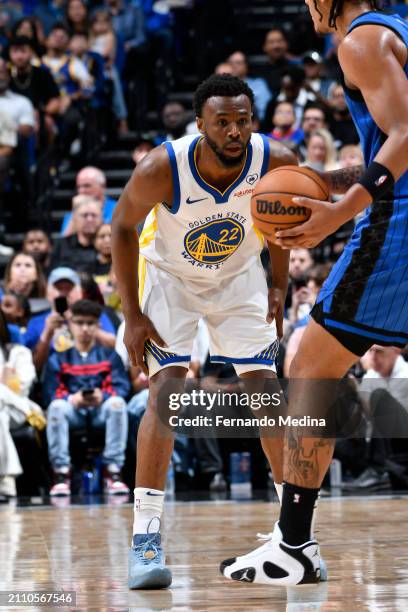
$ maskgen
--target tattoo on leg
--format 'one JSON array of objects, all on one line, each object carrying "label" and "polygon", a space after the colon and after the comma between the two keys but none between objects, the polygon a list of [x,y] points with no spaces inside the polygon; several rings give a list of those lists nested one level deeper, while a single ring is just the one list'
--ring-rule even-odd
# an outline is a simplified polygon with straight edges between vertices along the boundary
[{"label": "tattoo on leg", "polygon": [[286,450],[285,455],[284,478],[285,481],[307,488],[319,488],[322,480],[330,462],[334,446],[334,440],[329,438],[316,439],[304,437],[292,427],[288,433]]}]

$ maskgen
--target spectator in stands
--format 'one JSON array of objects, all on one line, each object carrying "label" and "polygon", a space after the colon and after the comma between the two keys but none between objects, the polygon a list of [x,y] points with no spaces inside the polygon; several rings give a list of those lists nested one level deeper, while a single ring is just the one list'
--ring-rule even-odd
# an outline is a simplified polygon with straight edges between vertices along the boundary
[{"label": "spectator in stands", "polygon": [[35,12],[37,17],[40,21],[43,26],[46,36],[49,34],[53,26],[58,22],[62,22],[64,18],[65,10],[64,12],[65,0],[40,0]]},{"label": "spectator in stands", "polygon": [[229,62],[227,60],[216,65],[215,69],[214,70],[214,74],[233,74],[233,68]]},{"label": "spectator in stands", "polygon": [[103,9],[94,11],[91,21],[90,38],[90,49],[94,52],[98,53],[103,57],[105,64],[105,77],[111,81],[113,85],[113,108],[115,115],[119,122],[119,133],[128,133],[127,116],[127,110],[122,87],[121,79],[115,64],[117,44],[115,33],[113,29],[111,16],[108,11]]},{"label": "spectator in stands", "polygon": [[52,245],[49,237],[43,229],[31,229],[25,234],[22,247],[23,252],[33,256],[40,264],[44,272],[48,271],[50,266],[52,249]]},{"label": "spectator in stands", "polygon": [[339,152],[339,166],[342,168],[347,168],[360,165],[364,165],[364,158],[362,149],[360,144],[354,145],[346,145],[341,148]]},{"label": "spectator in stands", "polygon": [[[97,283],[91,274],[89,272],[81,274],[81,278],[82,298],[90,300],[95,302],[102,306],[102,311],[101,318],[107,318],[110,322],[115,334],[119,328],[122,320],[115,311],[115,309],[109,304],[105,303],[104,297]],[[115,346],[115,338],[110,335],[104,338],[104,345],[114,349]]]},{"label": "spectator in stands", "polygon": [[315,101],[316,97],[315,94],[307,90],[305,86],[305,71],[299,66],[289,66],[284,72],[282,76],[281,86],[281,90],[276,100],[277,102],[284,101],[289,101],[294,105],[297,123],[300,125],[306,105],[311,101]]},{"label": "spectator in stands", "polygon": [[331,117],[329,123],[329,128],[338,147],[348,144],[357,144],[359,141],[359,137],[348,109],[342,85],[338,83],[334,83],[329,89],[328,95],[329,103],[331,110]]},{"label": "spectator in stands", "polygon": [[186,128],[189,121],[188,115],[184,106],[179,102],[169,102],[163,107],[161,115],[163,126],[166,133],[156,140],[156,144],[159,144],[164,141],[172,141],[178,139],[186,134]]},{"label": "spectator in stands", "polygon": [[38,23],[38,19],[33,16],[29,17],[25,17],[15,24],[12,31],[12,39],[23,37],[29,39],[35,60],[37,60],[44,54],[45,48],[43,44],[44,40],[40,40]]},{"label": "spectator in stands", "polygon": [[292,281],[304,278],[305,273],[313,266],[314,261],[311,253],[308,249],[304,248],[296,248],[291,250],[290,254],[289,265],[289,276]]},{"label": "spectator in stands", "polygon": [[6,290],[12,290],[29,298],[43,298],[46,294],[46,281],[41,266],[33,256],[20,252],[14,254],[9,261],[6,267],[4,275],[4,286]]},{"label": "spectator in stands", "polygon": [[42,67],[37,67],[32,64],[33,54],[32,42],[27,37],[16,37],[10,41],[9,50],[10,64],[10,89],[17,94],[23,95],[30,100],[35,110],[36,118],[36,129],[39,133],[43,124],[47,137],[46,139],[49,144],[53,141],[56,131],[55,117],[60,113],[60,104],[59,91],[54,79],[48,70]]},{"label": "spectator in stands", "polygon": [[111,244],[111,225],[109,224],[103,223],[98,229],[95,236],[94,245],[96,253],[96,258],[93,264],[89,269],[89,272],[93,274],[96,278],[108,276],[110,272],[112,263]]},{"label": "spectator in stands", "polygon": [[50,460],[55,476],[55,482],[49,495],[71,495],[70,478],[69,430],[86,427],[90,423],[93,428],[105,428],[105,446],[103,451],[104,473],[104,489],[107,494],[129,494],[129,489],[121,480],[120,471],[124,463],[127,438],[128,421],[125,400],[130,390],[129,381],[122,362],[115,351],[106,349],[98,344],[96,334],[101,307],[87,300],[81,300],[73,305],[70,327],[74,342],[73,347],[67,351],[53,354],[47,362],[44,387],[44,403],[49,404],[48,415],[47,436]]},{"label": "spectator in stands", "polygon": [[100,124],[103,130],[105,125],[104,120],[105,114],[108,110],[110,122],[111,93],[106,82],[104,71],[104,60],[100,54],[90,50],[89,38],[87,32],[79,32],[72,35],[70,40],[69,47],[70,53],[84,64],[93,80],[93,90],[91,99],[89,101],[90,108],[96,111],[95,120],[96,118],[96,126]]},{"label": "spectator in stands", "polygon": [[5,113],[12,118],[17,129],[18,136],[29,137],[33,134],[35,123],[34,109],[31,102],[27,97],[14,93],[10,88],[10,78],[5,60],[0,59],[0,111]]},{"label": "spectator in stands", "polygon": [[[104,223],[111,223],[113,211],[116,205],[116,201],[109,197],[106,193],[106,178],[104,173],[98,168],[92,166],[88,166],[81,169],[76,176],[76,188],[78,194],[92,196],[98,199],[102,205],[102,219]],[[70,224],[72,217],[72,213],[67,213],[64,217],[61,231],[62,235],[67,235],[74,230]]]},{"label": "spectator in stands", "polygon": [[285,307],[287,313],[292,304],[292,298],[294,294],[306,285],[306,272],[312,267],[314,263],[312,252],[305,248],[297,248],[291,250],[289,260],[289,287]]},{"label": "spectator in stands", "polygon": [[128,87],[127,95],[128,99],[129,121],[135,131],[144,129],[146,122],[146,113],[148,109],[148,94],[149,84],[153,82],[155,93],[158,89],[154,72],[151,68],[151,57],[149,53],[146,37],[144,13],[139,0],[130,3],[123,0],[105,0],[105,4],[111,14],[113,27],[124,54],[122,76]]},{"label": "spectator in stands", "polygon": [[70,36],[75,34],[89,31],[89,17],[87,4],[82,0],[68,0],[65,7],[65,20]]},{"label": "spectator in stands", "polygon": [[22,10],[21,3],[17,3],[11,0],[2,0],[1,6],[0,21],[0,26],[4,31],[8,32],[18,20],[22,18]]},{"label": "spectator in stands", "polygon": [[332,135],[328,130],[321,128],[311,133],[308,140],[306,154],[305,165],[320,171],[328,171],[336,169],[338,167],[337,158],[337,154]]},{"label": "spectator in stands", "polygon": [[22,473],[22,468],[10,431],[23,425],[27,420],[31,420],[34,412],[45,423],[40,408],[28,399],[29,392],[36,376],[31,353],[28,349],[20,344],[12,343],[4,315],[0,309],[0,450],[0,496],[11,497],[16,497],[16,477]]},{"label": "spectator in stands", "polygon": [[309,89],[317,95],[322,97],[322,98],[327,100],[329,88],[333,82],[325,76],[325,67],[323,57],[316,51],[307,51],[302,58],[303,67],[305,71],[305,83]]},{"label": "spectator in stands", "polygon": [[[36,368],[40,372],[48,357],[49,353],[65,344],[65,340],[61,342],[60,338],[70,339],[66,332],[66,325],[70,315],[70,308],[72,304],[82,298],[82,291],[80,278],[76,272],[70,268],[60,267],[52,271],[48,279],[47,296],[50,306],[46,311],[34,316],[30,319],[24,339],[24,344],[33,351],[33,357]],[[113,347],[115,343],[115,328],[108,317],[102,312],[96,334],[98,342],[105,347]],[[62,310],[56,299],[61,297],[66,299],[67,309],[61,314],[57,309]]]},{"label": "spectator in stands", "polygon": [[55,241],[51,261],[51,268],[62,266],[67,266],[79,271],[86,271],[90,265],[92,265],[96,257],[95,250],[93,245],[97,229],[102,224],[101,201],[92,196],[80,195],[74,197],[73,203],[74,207],[73,216],[73,220],[75,231],[73,234],[59,238]]},{"label": "spectator in stands", "polygon": [[268,136],[277,141],[291,141],[296,144],[298,144],[302,141],[304,134],[301,128],[296,127],[296,117],[294,107],[292,103],[283,101],[285,102],[280,102],[276,105],[272,120],[273,126],[273,130]]},{"label": "spectator in stands", "polygon": [[[139,47],[144,44],[146,40],[145,33],[145,28],[143,12],[139,2],[126,3],[122,0],[105,0],[105,4],[109,10],[112,17],[113,26],[117,36],[121,36],[124,42],[126,51],[128,52]],[[129,62],[132,60],[129,57]]]},{"label": "spectator in stands", "polygon": [[288,42],[285,33],[280,28],[274,28],[267,33],[264,41],[263,50],[266,56],[267,63],[258,70],[259,75],[263,77],[268,85],[271,93],[274,98],[277,96],[281,88],[281,81],[284,73],[290,65],[290,61],[288,51]]},{"label": "spectator in stands", "polygon": [[55,24],[48,35],[46,41],[47,52],[42,58],[42,62],[51,72],[59,89],[60,95],[60,112],[63,117],[61,129],[61,142],[62,152],[66,155],[70,150],[71,144],[80,136],[80,129],[87,103],[93,92],[94,83],[92,78],[84,64],[78,58],[68,55],[69,39],[68,32],[63,24]]},{"label": "spectator in stands", "polygon": [[305,283],[303,287],[300,287],[292,293],[292,305],[289,314],[289,319],[292,325],[293,330],[288,340],[286,348],[284,366],[284,373],[285,377],[289,376],[290,366],[293,359],[297,351],[302,337],[310,317],[310,312],[315,302],[321,288],[329,273],[331,268],[331,264],[321,264],[312,267],[306,272],[304,277]]},{"label": "spectator in stands", "polygon": [[323,107],[317,103],[313,102],[309,102],[304,109],[301,126],[303,133],[303,139],[299,145],[299,150],[302,161],[306,158],[307,142],[311,133],[318,129],[327,128],[326,113]]},{"label": "spectator in stands", "polygon": [[113,285],[112,280],[113,274],[112,267],[111,244],[111,224],[102,224],[96,234],[94,245],[96,252],[96,260],[89,270],[98,286],[101,293],[104,299],[104,303],[117,309],[117,304],[112,302],[113,294],[116,294],[116,289]]},{"label": "spectator in stands", "polygon": [[[5,207],[5,196],[6,186],[12,161],[13,153],[17,145],[17,131],[16,126],[9,112],[0,109],[0,234],[4,235],[5,227],[5,221],[4,217]],[[2,249],[4,245],[0,245]]]},{"label": "spectator in stands", "polygon": [[408,364],[401,355],[401,350],[397,348],[373,345],[366,355],[361,360],[362,364],[367,364],[368,368],[362,379],[361,384],[358,390],[371,420],[371,439],[369,443],[369,450],[365,468],[359,476],[351,482],[347,482],[347,489],[354,491],[369,489],[385,488],[390,486],[389,472],[395,475],[406,474],[406,465],[399,465],[399,455],[402,455],[404,464],[406,463],[406,443],[408,435]]},{"label": "spectator in stands", "polygon": [[[22,342],[21,334],[25,332],[31,313],[30,305],[28,299],[23,295],[12,290],[6,290],[1,299],[1,303],[0,307],[8,325],[15,326],[18,328],[19,335],[14,337],[19,337],[19,342]],[[14,331],[14,328],[9,327],[10,332]]]},{"label": "spectator in stands", "polygon": [[264,78],[258,77],[248,76],[249,69],[246,55],[240,51],[236,51],[230,55],[227,61],[231,67],[233,76],[235,76],[243,80],[247,83],[254,93],[255,99],[255,107],[258,116],[261,121],[264,119],[266,108],[272,96]]}]

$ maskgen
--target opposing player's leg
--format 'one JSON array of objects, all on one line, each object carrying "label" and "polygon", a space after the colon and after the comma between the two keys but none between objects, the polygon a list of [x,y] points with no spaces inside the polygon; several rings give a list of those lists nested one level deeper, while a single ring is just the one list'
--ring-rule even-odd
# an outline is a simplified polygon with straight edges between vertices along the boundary
[{"label": "opposing player's leg", "polygon": [[[331,439],[305,438],[297,435],[296,430],[292,429],[285,440],[283,477],[284,481],[280,516],[273,533],[265,544],[248,555],[227,560],[221,564],[221,570],[226,577],[241,581],[280,585],[292,585],[318,582],[320,578],[320,553],[318,544],[311,534],[313,513],[322,480],[331,461],[334,444]],[[307,415],[309,406],[315,408],[316,397],[310,394],[310,387],[306,383],[302,385],[300,381],[323,379],[340,379],[359,357],[347,349],[335,338],[321,326],[311,320],[304,335],[298,352],[293,362],[290,375],[296,382],[294,393],[290,395],[289,414],[293,416],[302,414]]]}]

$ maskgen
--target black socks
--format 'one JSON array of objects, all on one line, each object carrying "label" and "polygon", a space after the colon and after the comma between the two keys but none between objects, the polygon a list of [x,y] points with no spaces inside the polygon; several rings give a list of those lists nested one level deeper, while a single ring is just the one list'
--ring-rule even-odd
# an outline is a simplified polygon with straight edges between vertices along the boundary
[{"label": "black socks", "polygon": [[284,542],[292,546],[298,546],[310,540],[311,538],[311,528],[314,509],[318,495],[319,489],[311,489],[284,482],[283,485],[283,492],[281,509],[279,522],[279,526],[282,532]]}]

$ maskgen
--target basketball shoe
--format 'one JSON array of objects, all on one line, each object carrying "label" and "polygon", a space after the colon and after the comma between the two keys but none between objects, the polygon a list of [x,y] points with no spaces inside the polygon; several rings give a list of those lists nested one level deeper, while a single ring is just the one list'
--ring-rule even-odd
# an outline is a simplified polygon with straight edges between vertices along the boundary
[{"label": "basketball shoe", "polygon": [[156,589],[167,588],[172,583],[172,576],[170,570],[165,565],[165,558],[164,553],[161,547],[161,536],[159,532],[154,533],[138,534],[133,535],[133,544],[129,551],[128,562],[128,585],[130,589]]},{"label": "basketball shoe", "polygon": [[266,536],[268,539],[266,543],[246,555],[225,560],[220,564],[220,571],[224,576],[233,580],[274,585],[291,586],[303,584],[311,584],[320,582],[320,552],[318,543],[313,539],[299,546],[291,546],[283,542],[282,534],[277,521],[273,533]]}]

